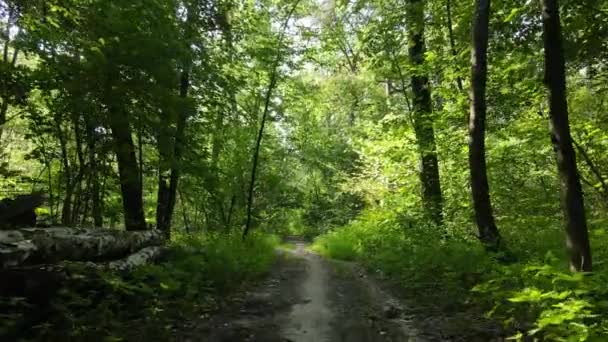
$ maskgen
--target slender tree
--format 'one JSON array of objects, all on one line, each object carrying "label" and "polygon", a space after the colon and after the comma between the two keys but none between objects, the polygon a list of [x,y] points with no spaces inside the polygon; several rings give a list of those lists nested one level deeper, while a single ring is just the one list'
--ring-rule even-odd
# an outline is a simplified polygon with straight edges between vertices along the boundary
[{"label": "slender tree", "polygon": [[279,69],[278,71],[283,55],[282,47],[283,43],[283,40],[288,24],[300,1],[296,0],[288,13],[282,26],[278,40],[277,50],[276,55],[270,70],[270,82],[266,91],[264,102],[264,106],[261,123],[257,136],[253,155],[251,177],[249,185],[247,201],[247,213],[246,224],[242,234],[243,238],[246,237],[251,227],[251,223],[253,202],[253,194],[255,186],[257,167],[258,169],[258,158],[267,118],[270,107],[270,103],[272,95],[277,84]]},{"label": "slender tree", "polygon": [[488,249],[496,250],[500,242],[500,236],[493,217],[486,167],[485,144],[486,102],[485,98],[487,77],[487,64],[488,32],[490,8],[490,0],[477,0],[476,4],[477,8],[473,26],[472,69],[472,80],[471,103],[469,127],[469,160],[472,196],[473,200],[476,220],[479,232],[479,238]]},{"label": "slender tree", "polygon": [[421,165],[420,177],[422,189],[422,197],[425,211],[435,224],[441,225],[443,221],[442,206],[442,197],[437,152],[432,115],[431,90],[428,76],[421,70],[424,63],[425,47],[424,0],[409,0],[407,13],[409,33],[409,56],[411,64],[416,68],[411,77],[411,84],[413,96],[412,107],[414,115],[414,128],[417,141]]},{"label": "slender tree", "polygon": [[557,164],[561,188],[561,203],[565,220],[566,244],[569,255],[571,271],[592,271],[592,261],[586,221],[583,196],[576,161],[576,157],[570,133],[568,107],[566,94],[565,60],[562,48],[561,29],[558,0],[543,0],[543,21],[545,64],[545,83],[549,93],[549,100],[551,131],[551,138],[557,158]]},{"label": "slender tree", "polygon": [[[447,20],[448,36],[450,44],[450,48],[452,56],[456,59],[458,56],[458,52],[456,48],[456,44],[454,32],[453,28],[452,11],[452,7],[451,0],[446,0],[446,16]],[[462,79],[459,75],[456,79],[457,87],[460,92],[463,92],[464,90]]]}]

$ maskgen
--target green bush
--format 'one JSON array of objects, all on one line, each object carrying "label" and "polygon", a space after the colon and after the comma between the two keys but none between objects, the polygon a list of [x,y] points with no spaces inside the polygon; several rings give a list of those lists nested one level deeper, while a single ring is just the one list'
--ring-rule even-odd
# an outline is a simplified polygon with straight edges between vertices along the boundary
[{"label": "green bush", "polygon": [[[407,297],[414,298],[424,314],[458,315],[467,312],[478,317],[485,316],[503,325],[505,334],[515,340],[534,338],[556,341],[604,341],[608,339],[608,289],[605,285],[608,280],[608,273],[602,269],[591,275],[573,274],[567,271],[561,231],[550,224],[555,223],[553,218],[531,222],[520,220],[502,222],[501,230],[510,253],[517,257],[516,263],[502,264],[499,256],[486,253],[472,233],[450,234],[415,219],[406,220],[387,209],[365,210],[361,216],[347,225],[317,237],[312,248],[327,257],[345,260],[356,260],[394,281]],[[600,245],[605,237],[602,230],[596,229],[592,237]],[[596,264],[601,265],[605,257],[602,253],[595,255]],[[462,334],[468,330],[466,322],[462,322]]]}]

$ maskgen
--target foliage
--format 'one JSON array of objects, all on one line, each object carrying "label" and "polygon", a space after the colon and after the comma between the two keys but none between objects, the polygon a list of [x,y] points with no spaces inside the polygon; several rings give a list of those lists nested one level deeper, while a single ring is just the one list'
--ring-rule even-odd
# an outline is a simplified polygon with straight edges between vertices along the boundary
[{"label": "foliage", "polygon": [[225,295],[238,289],[246,282],[256,280],[267,272],[274,260],[278,239],[270,235],[254,234],[244,244],[238,234],[223,234],[195,235],[179,234],[171,243],[168,258],[158,265],[146,265],[127,275],[112,273],[101,273],[76,265],[71,267],[73,280],[56,295],[47,306],[29,308],[27,303],[17,303],[12,306],[17,313],[4,318],[1,332],[5,334],[14,329],[28,329],[26,335],[20,330],[17,335],[24,340],[99,340],[118,341],[135,340],[166,341],[176,334],[181,325],[187,324],[195,318],[211,314],[220,305]]},{"label": "foliage", "polygon": [[[517,261],[498,255],[491,260],[476,240],[466,236],[453,236],[447,237],[439,230],[394,214],[394,210],[366,210],[366,211],[347,226],[334,230],[315,239],[312,249],[328,257],[361,262],[373,272],[388,279],[395,284],[406,300],[415,299],[413,311],[422,317],[440,313],[444,315],[465,315],[459,319],[454,332],[462,336],[470,333],[471,339],[485,333],[489,339],[493,333],[488,329],[481,331],[467,324],[474,325],[479,315],[500,323],[503,333],[515,341],[530,337],[559,341],[600,341],[608,337],[607,322],[604,314],[608,295],[605,289],[605,282],[608,275],[603,269],[592,274],[575,274],[565,271],[565,261],[557,238],[541,230],[529,239],[523,240],[516,238],[536,226],[521,221],[510,224],[502,223],[506,243],[514,249],[509,252],[517,257]],[[598,230],[593,239],[594,244],[605,243],[605,236]],[[601,264],[606,254],[601,252],[595,259]],[[440,325],[439,329],[449,329]]]}]

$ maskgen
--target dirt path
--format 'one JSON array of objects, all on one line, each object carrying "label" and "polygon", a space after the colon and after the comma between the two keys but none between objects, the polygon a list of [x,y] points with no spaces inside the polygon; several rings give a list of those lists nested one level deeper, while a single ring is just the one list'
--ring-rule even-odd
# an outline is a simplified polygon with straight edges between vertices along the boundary
[{"label": "dirt path", "polygon": [[182,341],[237,342],[241,341],[262,342],[337,342],[433,341],[438,339],[423,336],[406,316],[399,302],[385,292],[373,281],[364,276],[354,264],[329,261],[306,251],[305,243],[297,242],[294,250],[280,252],[279,260],[268,278],[250,290],[230,300],[230,304],[201,324],[188,335],[178,339]]},{"label": "dirt path", "polygon": [[307,267],[307,274],[300,286],[299,291],[299,297],[303,299],[304,303],[298,303],[292,306],[289,316],[282,328],[282,335],[288,340],[296,342],[313,341],[326,341],[331,334],[332,330],[330,324],[335,314],[329,304],[328,296],[330,291],[328,279],[328,273],[320,258],[305,251],[305,245],[302,243],[297,243],[296,248],[293,254],[301,257],[306,261]]}]

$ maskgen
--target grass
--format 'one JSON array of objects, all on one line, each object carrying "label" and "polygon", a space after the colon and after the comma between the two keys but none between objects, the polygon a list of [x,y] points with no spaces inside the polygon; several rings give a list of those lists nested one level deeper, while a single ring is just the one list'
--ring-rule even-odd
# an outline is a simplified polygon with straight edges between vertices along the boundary
[{"label": "grass", "polygon": [[[207,234],[203,235],[176,235],[170,244],[170,251],[167,260],[160,264],[144,266],[126,276],[113,273],[100,273],[74,269],[75,278],[60,291],[45,309],[47,313],[44,318],[28,323],[34,308],[18,310],[0,324],[0,337],[13,335],[10,340],[35,341],[43,340],[88,341],[125,341],[130,340],[165,341],[174,339],[178,324],[198,317],[215,309],[223,296],[249,282],[262,276],[270,269],[275,257],[275,249],[279,242],[278,237],[253,233],[244,243],[239,235]],[[15,329],[19,330],[15,336]]]},{"label": "grass", "polygon": [[[518,261],[504,265],[491,255],[487,254],[472,235],[454,235],[446,239],[443,232],[422,222],[404,227],[393,213],[387,210],[365,210],[360,217],[344,227],[338,228],[316,238],[312,248],[326,257],[344,260],[354,260],[383,275],[395,284],[404,297],[413,302],[419,314],[453,318],[449,333],[473,339],[490,339],[497,333],[484,324],[478,325],[479,318],[488,318],[501,328],[501,333],[516,340],[527,338],[561,341],[604,341],[608,339],[608,290],[604,285],[608,279],[608,271],[601,266],[606,259],[606,254],[599,250],[595,257],[598,267],[593,275],[573,275],[567,269],[559,221],[549,217],[544,223],[537,220],[532,225],[521,219],[514,222],[503,220],[501,226],[505,242]],[[595,227],[592,244],[597,246],[605,244],[606,235],[600,227]]]}]

